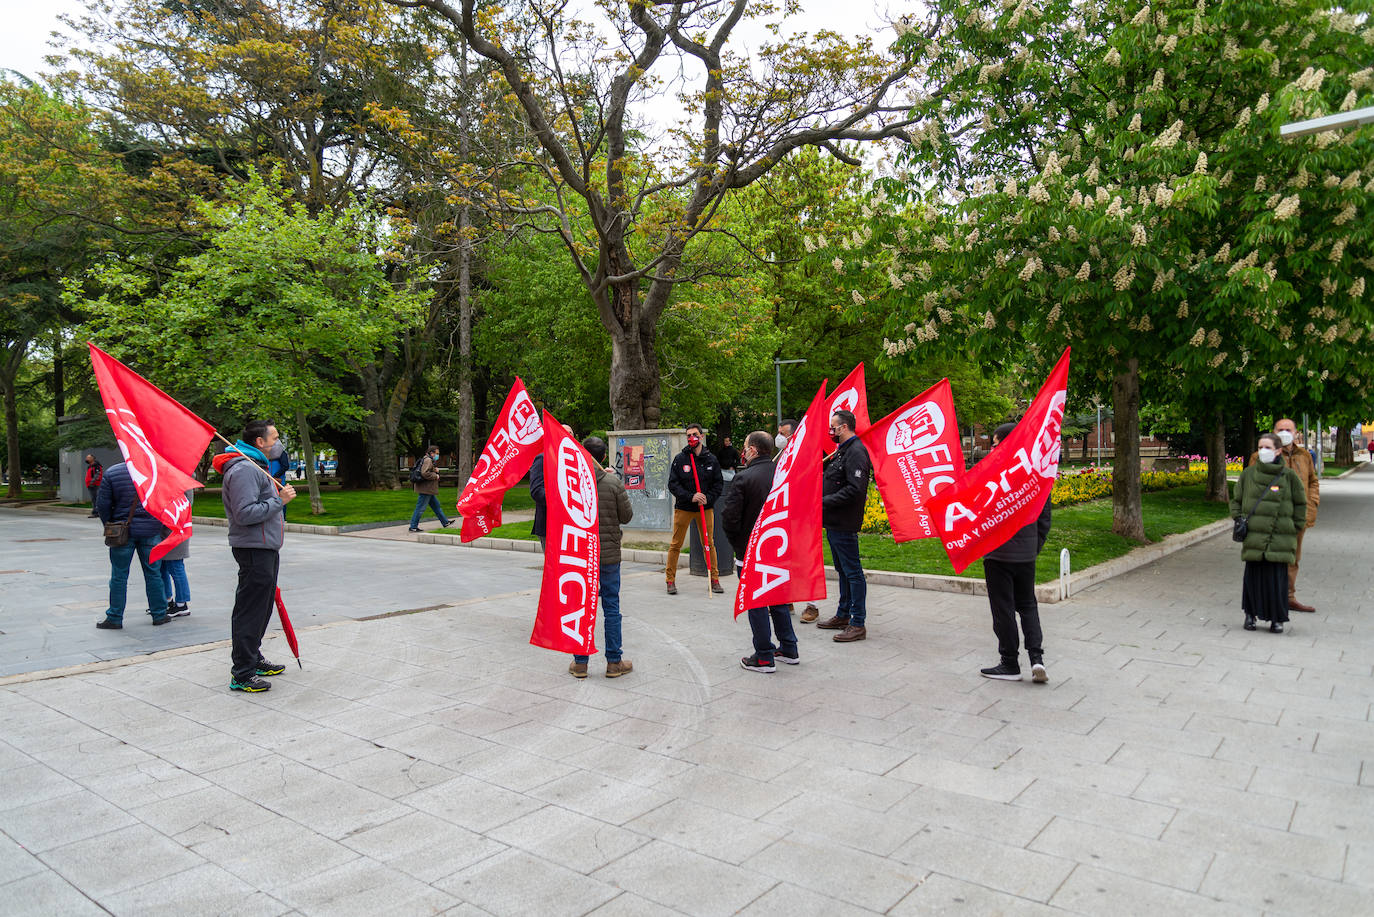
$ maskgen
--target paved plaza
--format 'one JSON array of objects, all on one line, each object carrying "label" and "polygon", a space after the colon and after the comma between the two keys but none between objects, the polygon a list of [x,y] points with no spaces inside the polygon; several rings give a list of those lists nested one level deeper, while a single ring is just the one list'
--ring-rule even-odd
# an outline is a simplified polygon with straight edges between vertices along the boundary
[{"label": "paved plaza", "polygon": [[[628,563],[624,569],[625,651],[636,670],[623,679],[569,678],[566,657],[527,645],[540,576],[536,556],[357,536],[288,535],[281,579],[304,657],[260,696],[229,693],[228,614],[234,575],[222,529],[197,526],[190,561],[192,616],[151,628],[135,573],[124,631],[97,631],[109,569],[97,524],[81,516],[0,508],[0,911],[10,915],[149,914],[761,915],[938,914],[1357,914],[1374,912],[1374,585],[1374,470],[1325,483],[1320,520],[1306,542],[1300,594],[1319,608],[1278,635],[1241,630],[1239,547],[1219,536],[1043,609],[1050,684],[988,682],[976,672],[997,659],[985,598],[871,586],[868,641],[844,646],[800,624],[802,664],[767,676],[741,670],[749,628],[697,578],[684,578],[681,596],[664,596],[661,571]],[[273,661],[290,658],[275,623],[264,650]]]}]

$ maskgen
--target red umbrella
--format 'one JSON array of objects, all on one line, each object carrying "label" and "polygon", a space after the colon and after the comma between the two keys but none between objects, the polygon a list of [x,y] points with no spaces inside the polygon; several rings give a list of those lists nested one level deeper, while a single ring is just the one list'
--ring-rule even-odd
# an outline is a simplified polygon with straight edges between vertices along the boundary
[{"label": "red umbrella", "polygon": [[275,603],[282,628],[288,644],[296,659],[299,668],[304,668],[301,664],[297,638],[283,601],[281,591],[279,587],[275,590]]}]

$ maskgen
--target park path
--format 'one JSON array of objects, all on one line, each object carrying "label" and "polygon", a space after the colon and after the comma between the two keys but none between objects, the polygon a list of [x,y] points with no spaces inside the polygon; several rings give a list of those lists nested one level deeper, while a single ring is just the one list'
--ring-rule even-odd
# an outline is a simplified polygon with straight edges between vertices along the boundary
[{"label": "park path", "polygon": [[[842,647],[814,628],[801,628],[803,663],[764,677],[738,668],[749,634],[720,597],[663,595],[659,572],[636,564],[624,568],[625,643],[636,672],[617,680],[568,678],[564,658],[527,645],[539,569],[530,556],[374,539],[290,535],[283,578],[301,623],[305,670],[290,669],[267,695],[227,693],[227,649],[185,647],[100,671],[0,685],[0,883],[8,913],[499,914],[1053,914],[1057,913],[1344,914],[1368,912],[1374,902],[1374,679],[1374,588],[1370,581],[1374,471],[1325,484],[1321,518],[1307,540],[1302,595],[1319,608],[1277,635],[1240,629],[1238,550],[1224,536],[1086,591],[1044,612],[1050,684],[988,682],[975,674],[996,652],[983,599],[873,586],[867,642]],[[192,558],[193,617],[157,629],[133,619],[123,632],[97,632],[104,554],[86,519],[0,509],[0,571],[0,614],[0,665],[13,666],[24,634],[45,633],[23,653],[46,669],[83,633],[106,641],[86,654],[111,657],[223,637],[232,572],[220,534],[198,530]],[[275,634],[265,647],[273,659],[287,652]]]}]

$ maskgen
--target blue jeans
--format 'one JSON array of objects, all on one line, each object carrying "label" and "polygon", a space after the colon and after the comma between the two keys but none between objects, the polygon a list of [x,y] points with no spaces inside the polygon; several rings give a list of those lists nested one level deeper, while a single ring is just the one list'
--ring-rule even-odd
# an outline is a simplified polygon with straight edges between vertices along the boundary
[{"label": "blue jeans", "polygon": [[[600,587],[599,594],[601,600],[604,637],[604,650],[605,658],[608,663],[621,662],[622,656],[620,597],[620,586],[621,578],[620,563],[599,566]],[[583,655],[574,655],[574,662],[585,665],[590,657]]]},{"label": "blue jeans", "polygon": [[189,582],[186,573],[183,559],[164,559],[161,563],[161,568],[164,591],[169,600],[175,593],[175,601],[179,604],[184,604],[190,601]]},{"label": "blue jeans", "polygon": [[416,506],[410,522],[410,528],[417,528],[426,506],[431,507],[443,525],[447,526],[450,522],[443,512],[439,501],[436,495],[418,494]]},{"label": "blue jeans", "polygon": [[832,557],[833,564],[838,576],[839,599],[836,614],[841,619],[848,618],[851,626],[864,627],[866,618],[866,579],[860,562],[858,536],[857,532],[844,532],[827,529],[826,534]]},{"label": "blue jeans", "polygon": [[149,562],[149,553],[163,539],[159,536],[130,537],[126,545],[108,548],[111,564],[111,574],[109,584],[109,607],[106,612],[107,618],[122,622],[127,596],[127,581],[134,554],[138,555],[142,570],[149,612],[157,619],[166,615],[166,601],[161,572],[161,562]]},{"label": "blue jeans", "polygon": [[[784,604],[748,609],[747,614],[752,633],[754,650],[760,661],[769,662],[773,660],[775,649],[779,649],[789,656],[795,656],[798,651],[798,644],[793,628],[789,612],[789,605]],[[772,641],[772,636],[775,631],[780,645],[775,648]]]}]

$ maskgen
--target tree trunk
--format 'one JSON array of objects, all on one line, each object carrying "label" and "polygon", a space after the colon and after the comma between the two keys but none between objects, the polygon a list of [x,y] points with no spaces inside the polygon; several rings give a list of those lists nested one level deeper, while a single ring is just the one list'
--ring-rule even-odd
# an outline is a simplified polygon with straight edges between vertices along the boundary
[{"label": "tree trunk", "polygon": [[1252,403],[1245,407],[1242,418],[1241,433],[1241,454],[1243,466],[1248,466],[1251,456],[1255,450],[1257,433],[1255,419],[1255,410]]},{"label": "tree trunk", "polygon": [[7,496],[17,498],[22,496],[22,487],[21,458],[18,431],[17,400],[14,378],[4,380],[3,387],[4,405],[7,439],[7,456],[6,471],[9,476]]},{"label": "tree trunk", "polygon": [[303,409],[298,407],[296,414],[297,432],[300,439],[300,447],[303,454],[307,485],[312,515],[323,515],[324,509],[320,493],[308,420]]},{"label": "tree trunk", "polygon": [[[368,473],[373,490],[400,489],[396,445],[396,428],[388,416],[388,405],[383,403],[380,376],[375,366],[370,365],[363,368],[363,400],[367,413],[365,419]],[[402,379],[396,388],[405,387],[408,393],[409,385]]]},{"label": "tree trunk", "polygon": [[65,415],[65,387],[62,332],[60,328],[54,330],[53,337],[53,404],[55,420],[59,425]]},{"label": "tree trunk", "polygon": [[617,284],[609,291],[617,321],[609,329],[612,345],[612,355],[609,384],[613,424],[617,430],[642,429],[657,429],[661,419],[661,397],[659,365],[656,350],[656,317],[666,305],[670,284],[655,284],[649,294],[653,302],[639,304],[636,283]]},{"label": "tree trunk", "polygon": [[1139,420],[1140,391],[1139,385],[1138,360],[1132,357],[1117,365],[1118,372],[1113,376],[1113,434],[1114,438],[1113,483],[1113,531],[1121,536],[1140,542],[1148,541],[1144,533],[1141,488]]},{"label": "tree trunk", "polygon": [[[472,245],[470,237],[471,219],[469,204],[463,203],[459,211],[459,268],[458,287],[459,309],[459,430],[456,461],[460,487],[471,475],[474,463],[473,441],[474,431],[473,390],[471,346],[472,308],[471,273]],[[471,106],[462,106],[460,121],[459,160],[467,163],[470,154]],[[464,40],[460,56],[460,73],[465,89],[468,81],[467,44]]]},{"label": "tree trunk", "polygon": [[1209,501],[1225,503],[1229,501],[1228,485],[1226,471],[1225,422],[1220,408],[1215,408],[1213,419],[1206,432],[1205,438],[1208,464],[1206,488],[1204,498]]},{"label": "tree trunk", "polygon": [[1354,464],[1354,451],[1353,444],[1349,431],[1352,424],[1341,424],[1338,429],[1334,446],[1334,465],[1348,466]]}]

